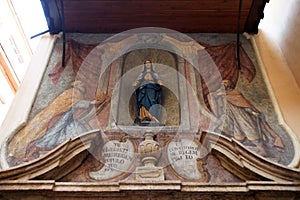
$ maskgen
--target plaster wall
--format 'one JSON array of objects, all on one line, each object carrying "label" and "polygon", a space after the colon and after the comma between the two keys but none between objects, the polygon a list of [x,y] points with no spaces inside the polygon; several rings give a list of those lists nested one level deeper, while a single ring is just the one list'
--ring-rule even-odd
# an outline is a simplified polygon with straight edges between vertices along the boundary
[{"label": "plaster wall", "polygon": [[[295,133],[294,143],[297,149],[299,148],[300,134],[300,129],[299,125],[300,117],[300,108],[299,104],[300,100],[300,61],[299,57],[300,47],[300,42],[297,37],[300,31],[300,0],[287,0],[283,1],[279,0],[273,0],[266,5],[265,14],[265,18],[261,21],[259,33],[253,37],[254,44],[257,48],[258,54],[264,67],[265,76],[267,76],[269,81],[269,86],[273,94],[274,102],[280,117],[279,121],[282,125],[286,123],[291,130]],[[294,166],[300,164],[293,163]]]},{"label": "plaster wall", "polygon": [[299,57],[300,47],[300,41],[298,37],[300,32],[300,0],[273,0],[267,4],[264,12],[265,16],[261,22],[260,27],[265,34],[273,40],[276,45],[278,45],[288,66],[293,74],[298,85],[299,88],[300,84],[300,61]]}]

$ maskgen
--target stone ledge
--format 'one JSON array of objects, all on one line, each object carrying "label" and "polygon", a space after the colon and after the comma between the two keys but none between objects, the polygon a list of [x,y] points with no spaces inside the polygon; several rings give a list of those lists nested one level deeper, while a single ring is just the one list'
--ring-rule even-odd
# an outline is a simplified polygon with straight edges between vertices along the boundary
[{"label": "stone ledge", "polygon": [[163,190],[181,190],[181,181],[146,181],[142,180],[144,181],[128,181],[120,182],[120,189],[123,190]]},{"label": "stone ledge", "polygon": [[87,182],[57,182],[53,180],[42,181],[42,180],[21,181],[11,180],[0,181],[0,191],[42,191],[65,192],[75,192],[73,193],[82,192],[110,192],[133,191],[167,191],[196,192],[205,193],[216,192],[246,193],[252,191],[261,191],[268,192],[266,191],[279,192],[300,192],[300,183],[290,182],[252,181],[241,183],[230,183],[224,184],[206,183],[171,181],[161,181],[157,182],[151,181],[135,181],[113,182],[95,182],[91,183]]}]

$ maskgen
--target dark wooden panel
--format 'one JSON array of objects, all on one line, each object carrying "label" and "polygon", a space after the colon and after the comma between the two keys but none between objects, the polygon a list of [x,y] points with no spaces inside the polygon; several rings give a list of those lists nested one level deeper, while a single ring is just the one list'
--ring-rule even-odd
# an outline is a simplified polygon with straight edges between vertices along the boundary
[{"label": "dark wooden panel", "polygon": [[[206,32],[235,33],[237,30],[239,0],[63,0],[64,4],[65,18],[65,32],[90,32],[94,33],[101,32],[119,32],[134,28],[151,26],[169,28],[184,32]],[[254,5],[259,5],[266,0],[244,0],[242,8],[241,25],[241,30],[248,30],[246,26],[257,24],[254,13],[260,12],[259,7]],[[252,13],[251,18],[248,17]]]},{"label": "dark wooden panel", "polygon": [[[172,29],[182,32],[218,32],[222,33],[227,32],[232,33],[237,31],[236,23],[225,23],[221,20],[215,23],[208,23],[202,19],[194,19],[187,22],[183,19],[177,19],[171,22],[163,21],[137,21],[133,22],[129,20],[123,20],[121,24],[117,21],[107,19],[103,19],[100,21],[83,21],[76,23],[67,23],[68,25],[67,29],[72,30],[72,32],[83,32],[80,30],[88,30],[88,32],[119,32],[134,28],[145,27],[160,27]],[[242,18],[243,23],[247,18]]]},{"label": "dark wooden panel", "polygon": [[197,26],[194,24],[173,24],[163,25],[152,23],[154,24],[126,24],[108,25],[104,24],[94,25],[89,25],[85,23],[79,26],[77,25],[72,25],[68,26],[67,31],[67,32],[74,33],[116,33],[125,31],[136,28],[147,27],[159,27],[166,28],[174,30],[185,33],[236,33],[237,31],[237,26],[234,24],[209,24],[201,25],[201,24]]},{"label": "dark wooden panel", "polygon": [[[92,14],[85,12],[80,12],[72,13],[72,17],[66,17],[65,20],[69,22],[75,22],[78,20],[88,20],[86,21],[101,19],[113,19],[121,23],[124,19],[129,19],[133,20],[133,24],[136,21],[146,20],[150,20],[152,19],[162,21],[171,21],[177,19],[181,19],[187,21],[197,19],[204,21],[204,22],[209,21],[214,21],[218,22],[218,20],[227,21],[231,23],[236,23],[237,21],[238,14],[230,11],[215,12],[211,11],[193,11],[189,12],[181,12],[159,13],[154,13],[156,14],[148,13],[134,13],[130,14],[123,13],[119,13],[119,15],[96,15],[96,13]],[[242,12],[242,17],[247,18],[248,11]],[[83,14],[86,17],[82,17]],[[68,16],[67,14],[66,12],[66,16]]]},{"label": "dark wooden panel", "polygon": [[[77,0],[70,0],[72,1],[65,0],[65,9],[76,10],[100,10],[104,9],[117,10],[127,9],[132,10],[144,10],[151,11],[152,9],[156,10],[160,9],[165,10],[188,10],[192,9],[199,10],[230,10],[234,8],[238,8],[239,0],[209,0],[205,1],[201,0],[193,1],[195,0],[179,0],[175,1],[161,0],[154,1],[144,0],[127,0],[105,1],[97,1],[87,0],[83,1]],[[252,4],[252,0],[247,0],[243,2],[243,7],[249,9]]]},{"label": "dark wooden panel", "polygon": [[[110,18],[131,17],[144,17],[142,16],[155,18],[168,17],[186,17],[188,21],[191,17],[198,17],[200,16],[206,19],[206,18],[210,18],[216,16],[227,18],[229,17],[230,18],[237,17],[237,13],[232,10],[221,11],[217,12],[209,10],[192,10],[188,12],[186,11],[172,11],[168,10],[170,11],[162,11],[153,13],[140,11],[132,12],[124,11],[120,12],[108,11],[65,11],[66,20],[67,19],[76,18],[87,19],[87,20],[91,18],[103,18],[107,17]],[[247,16],[249,11],[247,10],[243,10],[241,14]]]},{"label": "dark wooden panel", "polygon": [[[173,28],[179,31],[186,32],[195,32],[199,31],[204,32],[236,32],[238,17],[238,13],[231,10],[227,11],[225,10],[218,12],[211,10],[197,10],[185,11],[181,10],[179,11],[170,10],[162,12],[143,12],[139,11],[130,13],[127,11],[118,12],[118,13],[104,11],[103,13],[94,11],[90,12],[86,11],[73,11],[69,13],[69,11],[65,11],[66,16],[71,15],[73,17],[66,17],[65,21],[67,32],[83,32],[80,27],[93,32],[100,32],[98,31],[109,32],[112,30],[119,32],[121,31],[139,27],[151,26],[169,28]],[[242,27],[243,27],[248,15],[249,10],[243,10],[241,20]],[[95,31],[91,31],[93,26],[97,27]],[[222,26],[224,31],[220,30]],[[216,27],[214,31],[212,27]],[[224,28],[225,27],[231,27],[229,28]]]}]

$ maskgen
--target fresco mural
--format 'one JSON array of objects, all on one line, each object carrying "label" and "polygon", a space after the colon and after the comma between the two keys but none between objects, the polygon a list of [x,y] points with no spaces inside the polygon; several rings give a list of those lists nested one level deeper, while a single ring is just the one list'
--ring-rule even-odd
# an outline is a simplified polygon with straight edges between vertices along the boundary
[{"label": "fresco mural", "polygon": [[[281,139],[270,127],[266,121],[264,114],[259,111],[252,105],[247,101],[239,91],[235,89],[231,81],[229,80],[223,80],[222,82],[225,88],[225,93],[223,93],[223,90],[218,90],[209,94],[209,99],[212,110],[216,116],[225,118],[225,122],[219,128],[223,134],[229,137],[233,137],[244,144],[250,147],[252,146],[254,151],[263,156],[267,156],[268,154],[266,149],[266,145],[270,148],[277,147],[283,150],[284,146]],[[218,101],[221,96],[225,97],[225,101]],[[215,96],[216,98],[210,97]],[[224,108],[226,109],[219,109]]]},{"label": "fresco mural", "polygon": [[[131,169],[134,162],[133,156],[141,139],[126,138],[120,139],[118,135],[125,131],[115,129],[112,120],[111,111],[122,100],[120,96],[117,102],[112,99],[113,92],[117,91],[115,87],[122,73],[128,52],[112,62],[107,69],[101,69],[101,63],[106,61],[102,56],[103,51],[92,51],[98,46],[92,43],[93,39],[82,39],[82,36],[75,37],[67,41],[66,67],[61,67],[61,58],[56,55],[60,50],[60,44],[57,43],[44,78],[43,82],[47,82],[47,89],[41,87],[32,109],[28,123],[10,138],[7,144],[6,156],[9,166],[16,166],[41,157],[68,140],[100,127],[105,127],[104,131],[107,135],[107,142],[105,146],[108,153],[102,155],[104,162],[110,162],[112,167],[115,158],[110,157],[115,149],[121,151],[113,145],[124,146],[123,151],[130,151],[130,160],[126,160],[126,169]],[[240,47],[241,51],[241,69],[237,63],[236,50],[237,46],[233,36],[227,36],[218,42],[214,36],[200,35],[194,37],[204,49],[198,51],[199,71],[188,65],[186,58],[175,55],[176,67],[189,84],[196,88],[199,105],[217,119],[222,119],[215,132],[227,138],[236,140],[253,153],[280,164],[287,165],[292,161],[294,154],[292,142],[286,130],[278,124],[277,117],[268,93],[266,85],[257,63],[251,44],[245,39]],[[157,137],[161,138],[160,145],[170,150],[161,156],[168,160],[175,160],[180,158],[180,151],[176,146],[179,141],[170,141],[174,136],[165,136],[173,131],[163,131],[178,127],[177,122],[170,125],[160,123],[160,110],[151,110],[151,105],[162,105],[162,88],[164,81],[159,78],[164,76],[155,72],[151,66],[156,64],[147,60],[139,66],[144,66],[144,70],[132,85],[135,89],[136,99],[127,106],[136,108],[136,119],[129,119],[135,122],[125,130],[137,130],[141,125],[149,128],[157,126],[161,128]],[[215,156],[211,154],[201,157],[201,144],[197,142],[192,142],[195,155],[191,155],[191,166],[198,166],[199,171],[195,170],[195,174],[200,177],[205,175],[205,181],[223,182],[218,177],[219,172],[224,170]],[[116,177],[100,174],[110,169],[106,167],[89,157],[90,163],[86,162],[70,175],[65,177],[65,180],[73,180],[84,181],[93,179],[98,180]],[[192,178],[188,172],[180,175],[177,170],[186,162],[178,161],[178,165],[171,165],[169,178],[187,179]],[[208,65],[207,54],[213,60],[221,76],[221,80],[209,69],[200,66]],[[239,181],[241,180],[228,172],[223,181]],[[181,98],[189,98],[189,91],[185,97],[181,85],[177,82],[178,93]],[[167,114],[173,115],[179,118],[183,114],[177,109],[170,109]],[[51,93],[56,89],[55,95],[43,99],[47,92]],[[210,80],[204,80],[202,74],[207,74]],[[115,170],[116,176],[127,177],[123,174],[119,173]],[[87,63],[83,61],[88,55],[91,60]],[[125,36],[121,39],[130,41],[133,39]],[[79,73],[83,63],[87,68]],[[146,84],[139,86],[146,79]],[[191,117],[190,120],[201,121]],[[190,103],[188,109],[193,110]],[[85,175],[79,176],[83,170]],[[105,76],[100,81],[99,76]],[[184,140],[188,145],[190,140]],[[182,42],[179,38],[172,38]],[[126,150],[126,145],[131,147]],[[117,162],[122,162],[120,157]],[[88,174],[94,174],[91,178]],[[207,169],[208,165],[213,168]],[[121,41],[116,39],[116,43]]]}]

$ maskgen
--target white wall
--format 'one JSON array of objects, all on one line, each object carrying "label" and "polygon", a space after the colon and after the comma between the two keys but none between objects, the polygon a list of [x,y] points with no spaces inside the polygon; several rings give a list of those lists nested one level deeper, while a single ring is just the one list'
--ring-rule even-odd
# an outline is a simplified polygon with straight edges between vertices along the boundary
[{"label": "white wall", "polygon": [[267,4],[265,10],[265,18],[261,22],[260,27],[264,33],[268,35],[280,48],[285,59],[290,69],[294,76],[299,87],[300,85],[300,30],[300,0],[270,0],[270,3]]}]

